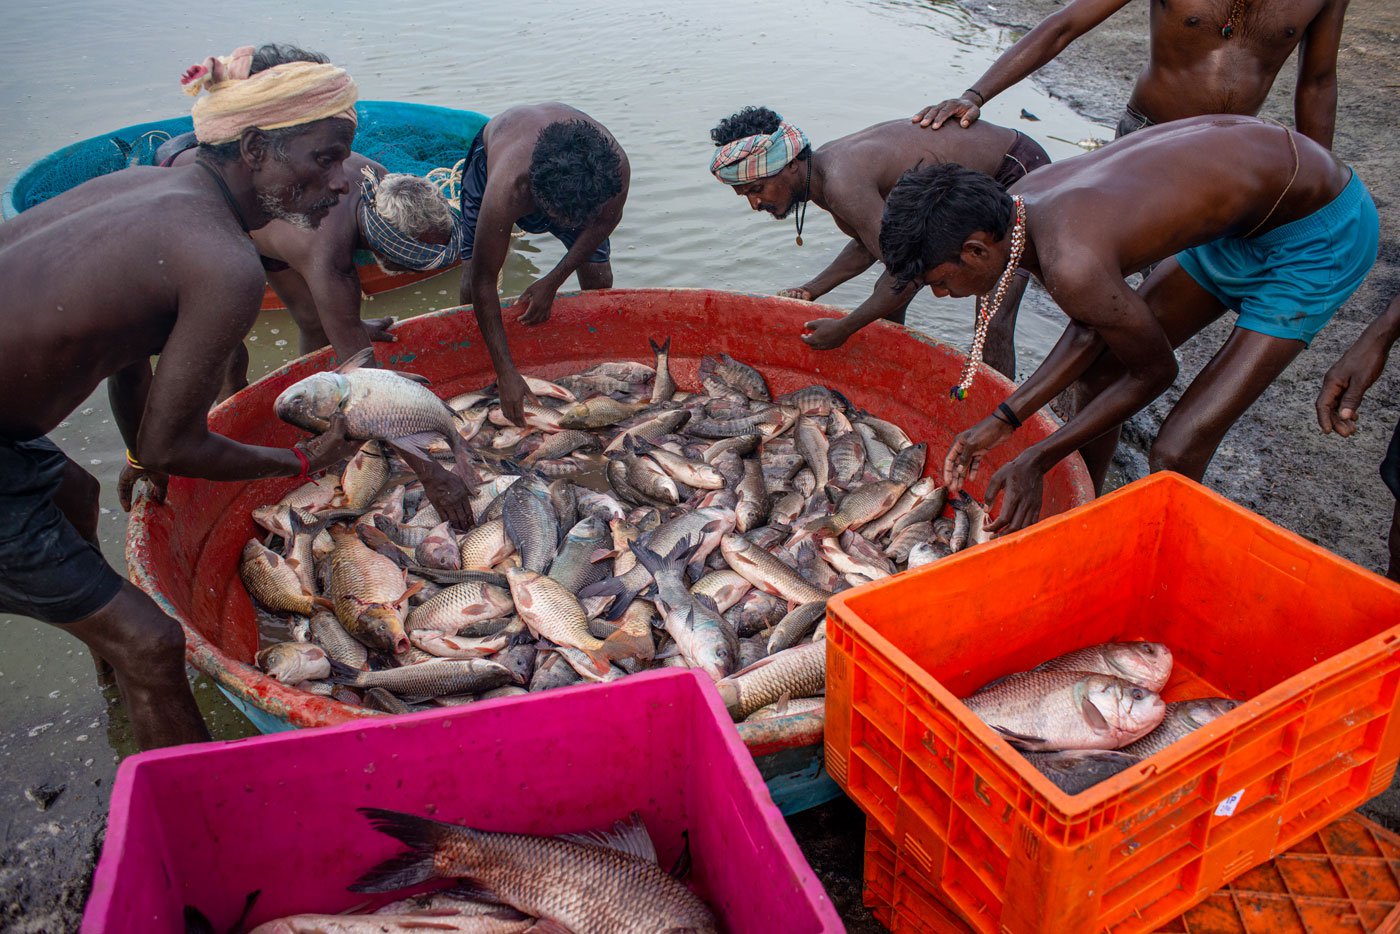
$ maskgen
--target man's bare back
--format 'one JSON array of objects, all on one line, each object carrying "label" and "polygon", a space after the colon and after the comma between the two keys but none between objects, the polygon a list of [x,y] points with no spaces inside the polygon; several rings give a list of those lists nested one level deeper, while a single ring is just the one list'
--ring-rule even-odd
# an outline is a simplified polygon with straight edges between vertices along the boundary
[{"label": "man's bare back", "polygon": [[177,323],[177,313],[196,282],[205,282],[210,293],[222,293],[223,325],[202,335],[212,351],[230,350],[252,324],[264,278],[255,248],[202,168],[180,169],[136,168],[96,179],[62,197],[41,204],[0,227],[0,263],[6,287],[0,295],[0,315],[4,321],[0,347],[13,364],[0,372],[0,391],[9,402],[0,416],[0,434],[15,441],[37,437],[50,431],[111,374],[161,352]]},{"label": "man's bare back", "polygon": [[1216,116],[1190,119],[1136,134],[1091,154],[1044,167],[1011,187],[1010,193],[1024,197],[1027,205],[1028,229],[1035,246],[1026,266],[1053,285],[1059,263],[1078,264],[1087,260],[1116,265],[1124,274],[1168,257],[1186,247],[1227,236],[1264,233],[1311,213],[1334,199],[1350,179],[1350,170],[1329,152],[1306,138],[1292,136],[1297,147],[1296,178],[1294,152],[1287,129],[1251,118]]},{"label": "man's bare back", "polygon": [[813,191],[813,201],[833,215],[841,229],[850,236],[858,236],[851,218],[845,215],[841,200],[822,196],[839,184],[875,188],[883,201],[904,172],[917,165],[951,162],[991,175],[996,173],[1016,136],[1015,130],[980,121],[967,129],[954,124],[932,133],[905,120],[894,120],[880,123],[824,144],[815,150],[814,172],[822,176],[824,192]]}]

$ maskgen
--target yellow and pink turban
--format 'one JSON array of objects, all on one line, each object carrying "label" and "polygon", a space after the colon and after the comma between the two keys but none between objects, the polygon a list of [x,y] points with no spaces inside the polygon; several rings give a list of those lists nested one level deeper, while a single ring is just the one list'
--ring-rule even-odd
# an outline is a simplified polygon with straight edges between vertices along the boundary
[{"label": "yellow and pink turban", "polygon": [[180,80],[187,93],[193,96],[208,92],[195,102],[192,112],[195,134],[200,143],[215,145],[239,139],[245,129],[254,128],[268,130],[304,124],[335,116],[357,123],[355,104],[358,92],[356,84],[344,69],[327,63],[290,62],[250,75],[254,47],[244,46],[227,56],[211,57],[187,70]]},{"label": "yellow and pink turban", "polygon": [[775,174],[792,161],[808,146],[807,137],[800,129],[784,121],[774,133],[759,134],[738,139],[719,147],[713,157],[710,170],[719,180],[733,186],[744,184]]}]

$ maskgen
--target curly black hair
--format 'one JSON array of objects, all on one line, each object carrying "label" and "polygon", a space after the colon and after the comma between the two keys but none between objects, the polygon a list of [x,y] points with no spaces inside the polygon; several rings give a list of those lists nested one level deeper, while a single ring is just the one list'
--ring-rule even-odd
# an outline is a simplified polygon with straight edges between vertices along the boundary
[{"label": "curly black hair", "polygon": [[[249,71],[250,75],[259,73],[276,66],[293,62],[308,62],[325,65],[330,59],[322,53],[310,51],[294,45],[281,43],[266,43],[256,49],[252,57]],[[286,144],[288,140],[306,131],[306,126],[297,126],[263,131],[270,141],[273,156],[284,161],[287,157]],[[220,162],[229,162],[238,157],[241,150],[240,139],[214,145],[199,144],[200,152]]]},{"label": "curly black hair", "polygon": [[[777,131],[782,121],[781,115],[766,107],[746,106],[731,116],[720,121],[709,133],[715,147],[721,146],[739,139],[760,134],[771,134]],[[797,154],[796,159],[807,159],[810,154],[810,145]]]},{"label": "curly black hair", "polygon": [[900,287],[911,282],[921,284],[925,273],[935,267],[958,258],[963,244],[973,232],[983,231],[998,239],[1004,238],[1013,218],[1014,204],[1010,196],[989,175],[952,163],[943,163],[910,169],[903,174],[886,199],[879,240],[885,265]]},{"label": "curly black hair", "polygon": [[585,119],[553,122],[542,129],[537,139],[529,170],[531,192],[540,209],[556,222],[569,229],[583,228],[594,216],[600,207],[622,191],[622,158],[618,147],[594,124]]}]

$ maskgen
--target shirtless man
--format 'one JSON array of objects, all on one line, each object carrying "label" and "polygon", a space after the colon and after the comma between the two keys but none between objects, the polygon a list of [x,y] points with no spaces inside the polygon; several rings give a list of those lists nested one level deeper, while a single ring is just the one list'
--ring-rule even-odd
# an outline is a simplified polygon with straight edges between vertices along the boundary
[{"label": "shirtless man", "polygon": [[621,219],[630,179],[630,164],[620,145],[600,123],[569,105],[552,102],[511,107],[490,120],[473,142],[467,155],[461,186],[461,256],[463,264],[460,303],[471,304],[494,366],[503,414],[517,424],[523,424],[525,401],[536,402],[513,363],[502,323],[498,284],[514,225],[529,233],[550,233],[567,245],[567,253],[553,269],[527,288],[516,302],[522,324],[533,325],[548,321],[555,293],[575,271],[583,290],[610,288],[613,284],[609,237]]},{"label": "shirtless man", "polygon": [[[1335,431],[1340,437],[1349,437],[1356,432],[1358,413],[1364,394],[1381,375],[1391,351],[1400,338],[1400,296],[1396,296],[1382,314],[1365,329],[1352,346],[1326,373],[1316,405],[1318,421],[1324,434]],[[1397,500],[1388,537],[1389,555],[1388,577],[1400,583],[1400,423],[1397,423],[1380,471],[1383,480]]]},{"label": "shirtless man", "polygon": [[[1119,138],[1143,127],[1189,117],[1216,113],[1257,115],[1277,75],[1294,48],[1301,45],[1294,101],[1295,129],[1329,150],[1332,146],[1337,94],[1336,65],[1347,0],[1149,0],[1149,60],[1139,75],[1116,131]],[[952,118],[969,127],[989,100],[1041,68],[1069,44],[1127,5],[1130,0],[1074,0],[1042,21],[1010,48],[961,96],[924,108],[911,119],[934,130]]]},{"label": "shirtless man", "polygon": [[[955,127],[934,136],[902,120],[883,122],[810,150],[805,134],[768,108],[747,107],[719,123],[710,133],[717,148],[710,170],[752,206],[782,220],[797,210],[799,236],[808,200],[831,214],[838,228],[852,239],[825,269],[803,285],[777,294],[810,302],[869,269],[878,259],[880,223],[886,197],[903,172],[918,165],[951,162],[984,172],[1006,188],[1051,159],[1038,143],[1016,130],[983,122],[965,130]],[[803,339],[813,349],[826,350],[841,346],[852,334],[881,317],[901,324],[919,286],[897,288],[888,273],[881,273],[869,298],[848,316],[808,321]],[[1004,311],[989,334],[985,360],[1013,380],[1015,376],[1014,332],[1017,309],[1028,278],[1018,275]]]},{"label": "shirtless man", "polygon": [[208,431],[205,415],[219,386],[210,379],[239,344],[258,314],[264,275],[248,233],[276,216],[315,225],[350,188],[342,169],[354,131],[355,84],[343,70],[328,64],[300,64],[250,79],[227,59],[211,59],[187,72],[187,85],[224,82],[194,106],[196,130],[209,145],[196,166],[179,169],[135,168],[94,179],[0,226],[1,349],[16,364],[0,372],[0,391],[8,401],[0,418],[0,464],[4,553],[0,608],[64,627],[112,667],[141,749],[209,738],[186,680],[181,626],[106,563],[97,546],[98,482],[44,437],[107,378],[113,413],[133,465],[121,478],[124,504],[138,475],[148,476],[158,497],[166,474],[224,480],[307,475],[354,451],[341,425],[290,450],[244,445]]},{"label": "shirtless man", "polygon": [[[1083,454],[1097,488],[1101,486],[1122,422],[1170,386],[1178,371],[1173,350],[1228,310],[1240,312],[1234,330],[1170,413],[1149,452],[1152,470],[1171,469],[1199,480],[1227,430],[1300,352],[1365,278],[1377,255],[1379,228],[1376,210],[1361,180],[1327,150],[1302,135],[1254,118],[1211,115],[1142,131],[1112,146],[1037,170],[1005,192],[985,175],[946,164],[913,170],[890,192],[881,234],[882,257],[896,280],[928,283],[937,295],[992,295],[1019,263],[1041,281],[1072,322],[1044,362],[1003,404],[956,438],[943,467],[951,491],[973,476],[982,457],[1077,378],[1086,402],[1064,426],[996,471],[987,488],[987,500],[1007,494],[993,531],[1022,529],[1040,516],[1043,473],[1075,450]],[[1122,281],[1125,273],[1162,261],[1137,292]]]},{"label": "shirtless man", "polygon": [[[393,318],[360,319],[361,285],[354,257],[355,250],[370,250],[385,272],[444,269],[457,262],[455,216],[442,195],[429,181],[412,175],[389,174],[382,165],[354,151],[343,164],[352,187],[314,230],[276,219],[251,233],[271,286],[286,305],[300,332],[300,353],[305,354],[330,344],[340,360],[346,360],[375,341],[394,341],[388,330]],[[326,63],[327,56],[288,45],[266,43],[252,54],[249,75],[291,62]],[[192,132],[170,140],[157,152],[157,161],[164,166],[193,165],[199,148]],[[248,354],[241,343],[230,363],[220,399],[247,385]]]}]

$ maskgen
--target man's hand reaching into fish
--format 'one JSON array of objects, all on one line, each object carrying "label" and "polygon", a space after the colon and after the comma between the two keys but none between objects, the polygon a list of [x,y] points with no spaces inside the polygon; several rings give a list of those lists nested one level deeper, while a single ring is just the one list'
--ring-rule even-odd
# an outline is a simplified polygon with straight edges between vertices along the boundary
[{"label": "man's hand reaching into fish", "polygon": [[1044,471],[1034,463],[1034,455],[1022,454],[996,472],[988,484],[985,501],[990,508],[1000,492],[1006,493],[995,520],[986,524],[987,531],[996,535],[1020,530],[1039,520],[1042,507]]},{"label": "man's hand reaching into fish", "polygon": [[527,402],[532,405],[539,405],[539,401],[517,369],[512,368],[507,372],[499,374],[497,386],[502,413],[509,421],[518,426],[525,427],[524,406]]},{"label": "man's hand reaching into fish", "polygon": [[[1010,438],[1013,430],[1009,425],[991,415],[957,435],[945,459],[943,475],[950,496],[961,490],[965,482],[976,477],[981,462],[986,453]],[[987,500],[990,505],[991,498],[990,493]]]}]

